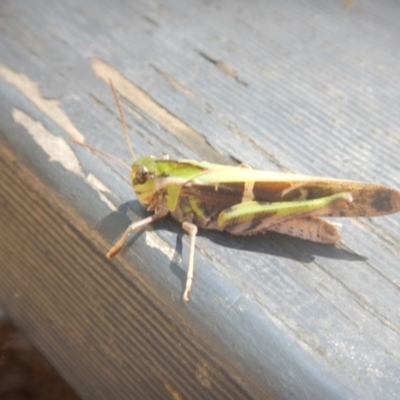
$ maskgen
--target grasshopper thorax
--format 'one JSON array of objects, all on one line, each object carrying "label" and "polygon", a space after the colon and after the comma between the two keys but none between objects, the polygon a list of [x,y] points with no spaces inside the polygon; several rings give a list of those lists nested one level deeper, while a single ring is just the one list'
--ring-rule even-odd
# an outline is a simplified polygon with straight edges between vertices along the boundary
[{"label": "grasshopper thorax", "polygon": [[156,170],[156,161],[154,156],[145,156],[138,159],[132,164],[130,177],[132,186],[138,199],[142,204],[147,206],[151,205],[153,198],[153,189],[154,181]]}]

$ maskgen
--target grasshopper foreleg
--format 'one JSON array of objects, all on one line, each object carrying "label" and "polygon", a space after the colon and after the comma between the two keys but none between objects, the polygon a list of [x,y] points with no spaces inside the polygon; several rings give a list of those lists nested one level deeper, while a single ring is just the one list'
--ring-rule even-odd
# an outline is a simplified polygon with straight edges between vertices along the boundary
[{"label": "grasshopper foreleg", "polygon": [[198,230],[197,226],[187,221],[182,223],[182,227],[190,236],[191,241],[190,242],[190,247],[189,262],[188,266],[186,282],[185,289],[183,296],[183,301],[190,301],[188,296],[190,292],[193,280],[194,260],[195,245],[195,241]]},{"label": "grasshopper foreleg", "polygon": [[131,232],[142,228],[148,225],[157,220],[162,218],[167,215],[168,211],[160,209],[158,210],[152,215],[137,222],[131,224],[125,231],[120,238],[115,244],[109,251],[106,256],[108,258],[112,257],[120,251],[123,245]]}]

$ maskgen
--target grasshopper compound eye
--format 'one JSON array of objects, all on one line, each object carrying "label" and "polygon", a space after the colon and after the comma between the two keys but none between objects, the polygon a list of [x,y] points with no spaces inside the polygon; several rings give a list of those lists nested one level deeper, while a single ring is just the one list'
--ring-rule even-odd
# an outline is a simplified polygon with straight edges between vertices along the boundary
[{"label": "grasshopper compound eye", "polygon": [[146,167],[142,166],[137,169],[135,179],[136,177],[136,181],[140,184],[143,184],[147,182],[149,175],[148,169]]}]

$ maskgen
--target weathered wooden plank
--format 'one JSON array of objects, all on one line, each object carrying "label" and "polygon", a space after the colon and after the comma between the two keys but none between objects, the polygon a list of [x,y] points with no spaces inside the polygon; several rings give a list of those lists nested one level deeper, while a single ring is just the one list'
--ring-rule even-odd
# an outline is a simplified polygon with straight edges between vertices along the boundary
[{"label": "weathered wooden plank", "polygon": [[85,142],[131,162],[117,117],[117,113],[107,81],[111,77],[121,94],[136,153],[202,159],[226,163],[245,162],[260,168],[372,181],[400,188],[398,156],[400,152],[398,73],[399,10],[394,3],[277,3],[229,1],[216,3],[171,1],[159,2],[60,2],[50,6],[38,0],[26,7],[25,2],[3,2],[0,13],[0,130],[2,141],[2,220],[0,302],[84,398],[127,398],[134,393],[156,397],[169,396],[168,387],[190,398],[228,398],[277,396],[283,398],[391,398],[400,389],[399,338],[399,215],[376,219],[343,221],[343,243],[337,248],[309,243],[274,234],[244,239],[214,232],[201,232],[196,245],[195,280],[191,300],[186,306],[181,303],[189,241],[173,221],[159,222],[151,229],[135,234],[119,259],[108,263],[102,255],[131,219],[138,219],[147,214],[133,198],[126,171],[120,166],[69,144],[60,138],[84,138]]}]

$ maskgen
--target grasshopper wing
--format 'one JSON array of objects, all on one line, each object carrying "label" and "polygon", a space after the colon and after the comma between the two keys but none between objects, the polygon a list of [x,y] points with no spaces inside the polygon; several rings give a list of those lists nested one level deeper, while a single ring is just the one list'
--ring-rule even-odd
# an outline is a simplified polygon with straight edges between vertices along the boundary
[{"label": "grasshopper wing", "polygon": [[340,215],[348,217],[361,216],[376,216],[394,213],[400,211],[400,194],[397,190],[381,185],[363,182],[336,179],[327,177],[319,177],[258,170],[236,167],[229,167],[206,163],[200,163],[205,166],[209,165],[210,169],[198,176],[202,185],[235,184],[242,184],[245,195],[244,201],[284,202],[321,199],[339,193],[350,192],[353,200],[347,210]]}]

